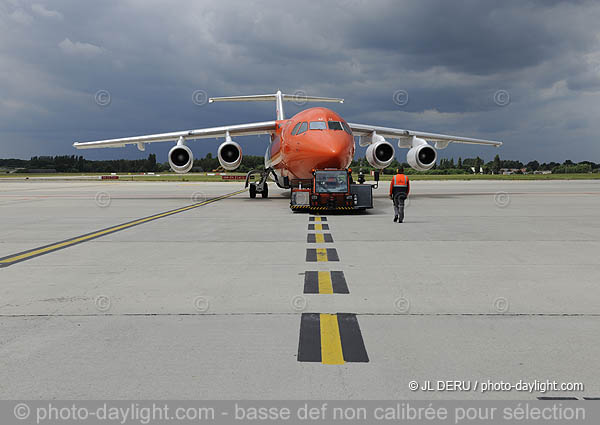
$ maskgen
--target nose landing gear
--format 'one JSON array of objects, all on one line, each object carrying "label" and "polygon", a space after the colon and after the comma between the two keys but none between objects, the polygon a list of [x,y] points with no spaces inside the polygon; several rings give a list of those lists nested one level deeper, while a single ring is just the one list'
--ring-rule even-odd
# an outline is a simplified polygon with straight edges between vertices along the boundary
[{"label": "nose landing gear", "polygon": [[252,199],[256,198],[257,193],[261,194],[262,198],[268,198],[268,185],[265,181],[263,184],[262,190],[259,190],[260,184],[252,183],[250,183],[249,188],[249,194]]}]

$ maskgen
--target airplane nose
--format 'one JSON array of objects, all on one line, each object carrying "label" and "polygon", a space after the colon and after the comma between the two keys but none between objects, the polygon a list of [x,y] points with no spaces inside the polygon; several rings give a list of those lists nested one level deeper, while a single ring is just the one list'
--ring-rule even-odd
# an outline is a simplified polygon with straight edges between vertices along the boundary
[{"label": "airplane nose", "polygon": [[335,138],[329,142],[328,146],[330,153],[331,156],[339,156],[343,154],[344,154],[347,149],[347,142],[344,140],[340,138]]},{"label": "airplane nose", "polygon": [[336,136],[323,141],[321,146],[319,158],[322,164],[318,168],[343,168],[349,160],[348,158],[352,155],[352,143],[346,139],[348,138]]}]

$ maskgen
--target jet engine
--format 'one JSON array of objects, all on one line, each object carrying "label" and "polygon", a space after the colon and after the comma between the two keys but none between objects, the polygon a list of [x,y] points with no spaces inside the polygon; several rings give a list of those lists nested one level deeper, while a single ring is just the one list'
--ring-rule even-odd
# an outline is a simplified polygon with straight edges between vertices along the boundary
[{"label": "jet engine", "polygon": [[435,164],[437,157],[437,151],[423,139],[414,138],[412,144],[413,147],[407,152],[407,162],[412,168],[418,171],[425,171],[431,169]]},{"label": "jet engine", "polygon": [[366,158],[369,164],[374,167],[380,169],[386,168],[390,165],[393,160],[395,156],[395,151],[393,145],[386,141],[379,141],[369,145],[366,152]]},{"label": "jet engine", "polygon": [[232,140],[228,140],[221,144],[218,149],[218,159],[220,164],[224,169],[229,171],[237,169],[241,163],[242,157],[242,153],[241,146],[237,143]]},{"label": "jet engine", "polygon": [[169,150],[168,158],[171,169],[175,172],[179,174],[183,174],[189,172],[193,165],[193,155],[191,149],[187,146],[183,144],[178,144]]}]

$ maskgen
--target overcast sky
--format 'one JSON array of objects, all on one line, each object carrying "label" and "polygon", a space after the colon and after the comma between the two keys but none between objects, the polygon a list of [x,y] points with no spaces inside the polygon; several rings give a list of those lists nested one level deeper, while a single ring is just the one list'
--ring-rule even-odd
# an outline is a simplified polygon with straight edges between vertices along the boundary
[{"label": "overcast sky", "polygon": [[[489,161],[497,152],[504,158],[547,161],[582,160],[600,161],[600,31],[600,2],[532,0],[466,1],[401,1],[351,0],[303,2],[267,1],[159,1],[155,0],[55,1],[0,0],[0,157],[28,158],[35,155],[82,154],[90,159],[147,157],[148,152],[156,152],[163,163],[170,143],[140,153],[134,148],[75,151],[72,142],[274,119],[274,105],[265,103],[195,105],[193,93],[199,89],[212,96],[282,92],[346,98],[345,104],[332,107],[349,121],[499,140],[505,143],[501,148],[450,145],[440,156],[466,157],[480,155]],[[269,140],[265,137],[239,138],[245,153],[263,154]],[[219,142],[199,140],[188,143],[198,157],[215,150]],[[288,102],[285,106],[288,117],[302,109]],[[405,149],[396,154],[404,161]]]}]

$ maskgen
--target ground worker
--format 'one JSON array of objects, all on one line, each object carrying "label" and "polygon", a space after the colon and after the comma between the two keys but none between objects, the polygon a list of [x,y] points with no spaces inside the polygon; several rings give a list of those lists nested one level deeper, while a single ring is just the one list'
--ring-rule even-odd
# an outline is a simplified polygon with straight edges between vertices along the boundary
[{"label": "ground worker", "polygon": [[400,168],[396,170],[396,175],[392,179],[390,185],[389,196],[393,201],[395,217],[394,218],[394,222],[402,223],[404,218],[404,204],[410,190],[410,184],[407,176],[403,174],[404,170]]}]

